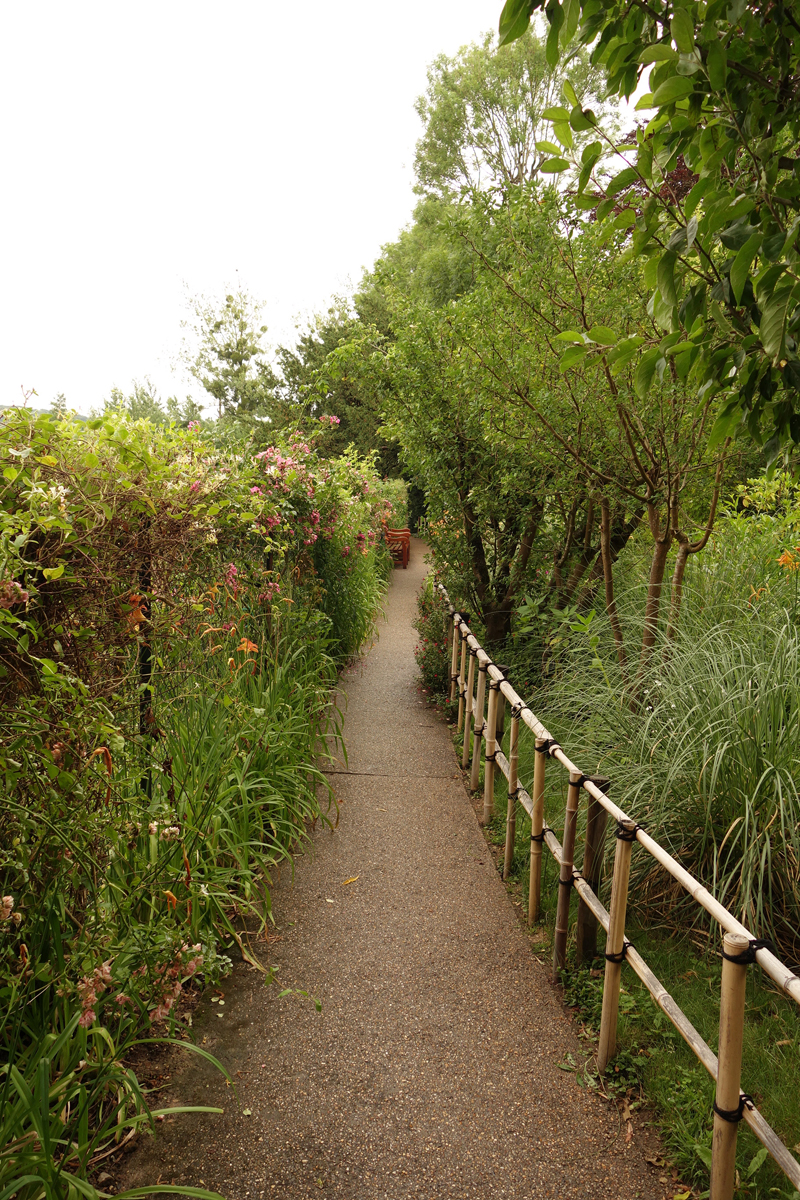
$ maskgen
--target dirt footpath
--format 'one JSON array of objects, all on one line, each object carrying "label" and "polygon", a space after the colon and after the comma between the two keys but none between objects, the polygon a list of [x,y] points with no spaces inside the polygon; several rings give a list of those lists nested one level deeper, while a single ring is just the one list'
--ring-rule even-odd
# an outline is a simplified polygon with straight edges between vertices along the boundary
[{"label": "dirt footpath", "polygon": [[199,1043],[223,1060],[237,1083],[238,1101],[217,1073],[193,1060],[175,1077],[170,1100],[224,1106],[224,1116],[181,1116],[165,1122],[128,1161],[118,1187],[161,1182],[212,1186],[231,1200],[333,1196],[355,1200],[494,1197],[575,1200],[661,1200],[665,1193],[636,1138],[626,1147],[618,1114],[557,1066],[568,1052],[580,1056],[578,1039],[512,910],[465,792],[447,728],[416,692],[412,620],[424,571],[422,543],[413,542],[410,568],[396,571],[378,641],[344,680],[348,763],[331,776],[342,811],[337,831],[318,831],[311,851],[276,883],[273,906],[281,940],[263,951],[284,986],[305,990],[323,1001],[321,1014],[301,995],[283,998],[252,968],[239,967],[224,985],[224,1006],[205,998],[193,1020]]}]

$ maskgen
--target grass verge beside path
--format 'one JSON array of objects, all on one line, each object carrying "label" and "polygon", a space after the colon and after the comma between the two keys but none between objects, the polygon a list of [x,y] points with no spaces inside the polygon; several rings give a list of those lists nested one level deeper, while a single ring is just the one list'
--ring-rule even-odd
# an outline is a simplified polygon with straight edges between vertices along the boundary
[{"label": "grass verge beside path", "polygon": [[[567,969],[561,973],[564,1000],[581,1024],[585,1053],[579,1061],[565,1061],[559,1065],[618,1106],[629,1137],[635,1115],[650,1113],[670,1158],[664,1165],[664,1179],[675,1184],[674,1195],[682,1200],[707,1196],[711,1153],[713,1082],[631,969],[624,972],[620,1008],[618,1052],[604,1076],[597,1073],[595,1055],[602,1003],[604,934],[599,930],[599,954],[592,964],[577,967],[574,960],[574,937],[571,929]],[[742,1085],[789,1148],[800,1151],[800,1106],[797,1099],[797,1081],[800,1077],[800,1013],[757,968],[748,973]],[[702,929],[676,936],[671,927],[630,924],[627,935],[709,1045],[717,1051],[721,965],[718,947]],[[798,1196],[745,1125],[739,1126],[736,1200],[798,1200]],[[532,949],[547,962],[551,957],[558,874],[555,861],[549,853],[543,857],[542,918],[532,932]],[[529,820],[520,809],[508,889],[521,921],[527,922]],[[495,819],[484,831],[501,871],[505,838],[505,780],[498,781]]]}]

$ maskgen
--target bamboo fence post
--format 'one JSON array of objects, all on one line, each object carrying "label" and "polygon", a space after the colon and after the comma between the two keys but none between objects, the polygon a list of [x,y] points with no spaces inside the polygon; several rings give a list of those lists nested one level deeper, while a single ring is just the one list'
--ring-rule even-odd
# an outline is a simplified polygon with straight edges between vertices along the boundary
[{"label": "bamboo fence post", "polygon": [[514,853],[516,830],[516,817],[518,786],[518,754],[519,732],[519,714],[512,708],[512,718],[510,727],[509,752],[508,801],[506,824],[506,836],[504,858],[503,879],[507,880],[510,873]]},{"label": "bamboo fence post", "polygon": [[474,713],[472,759],[470,782],[470,790],[474,792],[478,787],[479,777],[481,741],[484,725],[484,707],[487,670],[487,664],[478,663],[478,679]]},{"label": "bamboo fence post", "polygon": [[496,726],[498,703],[498,697],[500,693],[500,683],[490,678],[485,753],[484,804],[482,824],[486,825],[492,820],[494,813],[495,758],[497,746],[496,737]]},{"label": "bamboo fence post", "polygon": [[601,1073],[615,1054],[622,965],[625,955],[625,927],[628,889],[633,841],[636,835],[636,823],[629,819],[618,822],[616,847],[606,951],[606,960],[600,1033],[598,1049],[598,1068]]},{"label": "bamboo fence post", "polygon": [[[497,747],[502,750],[502,744],[504,735],[506,699],[501,690],[498,694],[498,703],[496,723],[496,737]],[[502,673],[507,681],[511,667],[498,664],[498,668]]]},{"label": "bamboo fence post", "polygon": [[[462,630],[461,635],[461,647],[458,686],[459,698],[458,718],[457,723],[457,732],[461,732],[464,720],[465,704],[465,661],[468,647],[467,642],[467,633]],[[462,621],[467,619],[462,617]]]},{"label": "bamboo fence post", "polygon": [[544,791],[547,744],[545,739],[536,738],[535,743],[536,752],[535,756],[532,805],[529,877],[528,922],[531,926],[539,917],[541,898],[541,873],[544,819]]},{"label": "bamboo fence post", "polygon": [[751,952],[749,939],[739,934],[724,933],[723,942],[723,957],[720,1012],[718,1069],[714,1115],[710,1198],[714,1200],[733,1200],[736,1172],[735,1161],[738,1126],[743,1110],[743,1102],[740,1096],[740,1084],[746,991],[746,965],[755,955]]},{"label": "bamboo fence post", "polygon": [[471,646],[468,651],[470,656],[465,703],[465,717],[461,764],[463,771],[469,766],[471,747],[470,738],[471,720],[474,726],[474,718],[475,702],[474,687],[475,665],[477,653]]},{"label": "bamboo fence post", "polygon": [[570,901],[573,881],[574,850],[577,825],[577,817],[582,777],[579,772],[570,772],[566,809],[555,927],[553,964],[555,977],[565,965],[569,921]]},{"label": "bamboo fence post", "polygon": [[458,628],[458,614],[454,614],[452,622],[452,644],[449,699],[451,704],[455,699],[458,675],[457,673],[458,653],[458,639],[457,634]]},{"label": "bamboo fence post", "polygon": [[[588,797],[587,823],[583,864],[581,874],[595,895],[599,895],[599,890],[607,816],[607,812],[593,796]],[[579,898],[576,928],[576,958],[578,963],[589,962],[597,955],[597,919],[583,900]],[[611,784],[607,778],[592,776],[588,778],[603,792],[607,794]]]}]

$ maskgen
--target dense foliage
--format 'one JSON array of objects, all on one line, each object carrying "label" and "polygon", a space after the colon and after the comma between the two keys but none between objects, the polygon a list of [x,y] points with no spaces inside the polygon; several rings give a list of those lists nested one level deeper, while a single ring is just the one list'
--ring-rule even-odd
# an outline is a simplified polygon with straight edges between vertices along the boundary
[{"label": "dense foliage", "polygon": [[0,762],[5,790],[0,825],[0,991],[5,1012],[0,1090],[0,1193],[25,1198],[97,1194],[88,1181],[93,1163],[151,1118],[147,1100],[125,1058],[141,1038],[164,1037],[180,1028],[181,992],[196,975],[212,981],[228,969],[230,947],[250,958],[246,929],[262,929],[269,916],[269,870],[305,840],[309,822],[331,819],[331,800],[320,769],[320,745],[338,743],[339,729],[327,698],[339,662],[357,650],[375,617],[388,566],[379,530],[392,508],[372,467],[354,457],[320,460],[313,437],[297,432],[257,453],[246,443],[222,450],[206,435],[110,414],[87,423],[11,410],[0,425],[3,466],[0,611]]}]

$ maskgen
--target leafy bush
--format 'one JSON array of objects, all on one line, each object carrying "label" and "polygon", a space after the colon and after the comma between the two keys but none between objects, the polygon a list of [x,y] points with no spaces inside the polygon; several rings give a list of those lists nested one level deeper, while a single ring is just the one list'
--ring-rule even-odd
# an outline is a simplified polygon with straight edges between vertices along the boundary
[{"label": "leafy bush", "polygon": [[446,621],[448,614],[447,606],[441,594],[435,590],[435,578],[433,573],[428,573],[418,599],[418,611],[413,623],[420,636],[414,651],[416,663],[419,668],[424,691],[433,699],[446,699],[449,695],[450,671],[450,660],[447,649]]},{"label": "leafy bush", "polygon": [[220,450],[205,437],[113,415],[83,424],[8,412],[0,429],[5,484],[0,511],[0,768],[6,789],[0,827],[0,993],[7,1016],[0,1039],[0,1194],[28,1199],[99,1194],[88,1181],[93,1164],[153,1116],[126,1057],[143,1039],[175,1037],[181,994],[198,975],[211,982],[229,969],[231,947],[250,958],[245,929],[268,920],[270,869],[306,839],[309,822],[329,819],[330,794],[319,768],[319,746],[341,737],[328,697],[341,658],[355,650],[374,618],[388,568],[377,534],[387,507],[369,463],[318,463],[312,442],[298,434],[253,456],[244,445]]}]

